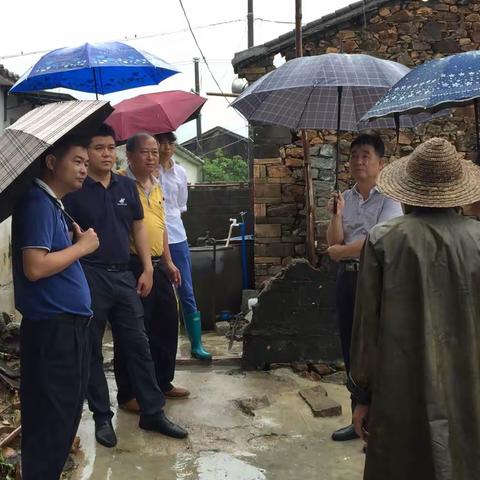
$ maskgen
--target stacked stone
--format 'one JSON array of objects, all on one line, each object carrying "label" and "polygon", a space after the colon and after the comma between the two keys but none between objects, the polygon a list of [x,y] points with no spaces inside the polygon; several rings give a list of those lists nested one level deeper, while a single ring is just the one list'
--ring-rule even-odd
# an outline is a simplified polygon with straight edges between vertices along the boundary
[{"label": "stacked stone", "polygon": [[[434,58],[466,51],[477,50],[480,46],[480,0],[442,0],[425,2],[404,0],[387,4],[367,19],[367,29],[363,25],[363,18],[359,18],[358,22],[341,25],[322,31],[317,38],[308,38],[304,46],[304,55],[317,55],[325,53],[364,53],[399,62],[412,67]],[[255,163],[255,194],[256,236],[255,257],[257,286],[274,274],[293,257],[305,256],[305,185],[303,173],[303,150],[300,143],[293,145],[279,145],[279,156],[272,159],[256,158]],[[470,106],[454,110],[451,116],[433,121],[416,129],[402,130],[397,149],[395,132],[391,130],[378,130],[385,142],[387,160],[409,154],[418,144],[434,136],[441,136],[454,143],[460,152],[471,152],[475,147],[475,132],[473,110]],[[334,131],[308,131],[308,137],[311,145],[312,169],[316,200],[317,248],[319,252],[325,251],[325,235],[329,217],[324,207],[333,188],[336,135]],[[348,159],[350,143],[356,134],[341,132],[341,164],[339,178],[340,190],[351,187],[351,180],[348,169]],[[238,74],[251,82],[273,68],[273,57],[262,58],[260,66],[250,65],[240,70]],[[280,52],[287,60],[295,57],[294,47]]]}]

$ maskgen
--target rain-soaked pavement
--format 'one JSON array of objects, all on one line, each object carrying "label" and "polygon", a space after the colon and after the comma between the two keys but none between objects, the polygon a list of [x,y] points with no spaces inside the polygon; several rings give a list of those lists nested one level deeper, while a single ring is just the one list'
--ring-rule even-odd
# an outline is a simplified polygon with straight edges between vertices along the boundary
[{"label": "rain-soaked pavement", "polygon": [[[188,428],[190,434],[188,440],[174,440],[155,433],[142,431],[137,426],[138,416],[120,410],[115,412],[114,423],[119,440],[116,449],[107,449],[95,443],[94,427],[90,412],[86,407],[80,429],[82,449],[76,460],[81,462],[74,476],[76,480],[289,480],[297,478],[303,480],[361,480],[364,460],[361,442],[334,443],[330,439],[331,432],[349,421],[349,399],[344,387],[331,384],[322,384],[330,396],[342,404],[344,416],[334,418],[314,418],[309,408],[298,394],[298,390],[319,384],[300,377],[288,369],[279,369],[268,372],[241,372],[237,366],[178,366],[175,383],[190,389],[193,395],[187,400],[168,400],[166,411],[170,417]],[[270,406],[256,410],[254,416],[247,415],[238,409],[233,399],[268,396]],[[109,377],[112,405],[116,405],[114,379],[110,372]]]}]

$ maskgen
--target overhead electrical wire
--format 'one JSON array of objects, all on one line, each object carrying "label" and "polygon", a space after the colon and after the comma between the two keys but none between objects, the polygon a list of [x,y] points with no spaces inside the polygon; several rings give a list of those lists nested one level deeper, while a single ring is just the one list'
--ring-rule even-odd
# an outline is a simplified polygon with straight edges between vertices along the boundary
[{"label": "overhead electrical wire", "polygon": [[[142,35],[126,36],[122,38],[118,38],[109,41],[132,41],[171,35],[179,33],[187,32],[189,31],[188,27],[183,29],[175,30],[167,32],[155,33]],[[47,50],[41,50],[25,52],[14,54],[0,56],[0,60],[16,58],[47,53],[55,49],[49,49]],[[201,29],[225,25],[227,24],[238,23],[246,21],[245,17],[226,21],[212,23],[195,27],[197,29]]]},{"label": "overhead electrical wire", "polygon": [[231,103],[225,95],[220,85],[212,71],[202,50],[200,46],[193,30],[189,19],[183,4],[182,0],[179,0],[179,3],[188,26],[190,32],[194,41],[203,60],[211,76],[220,92],[224,97],[226,101],[230,106],[230,102]]},{"label": "overhead electrical wire", "polygon": [[[172,35],[189,31],[189,28],[149,34],[126,36],[118,38],[108,41],[133,41],[166,36]],[[55,49],[48,49],[44,50],[38,50],[5,55],[0,55],[0,60],[4,60],[48,53]],[[225,25],[235,23],[246,22],[246,18],[241,18],[218,22],[197,26],[194,28],[197,30]],[[265,22],[269,23],[291,25],[296,23],[286,21],[274,20],[257,17],[253,20],[256,21]]]}]

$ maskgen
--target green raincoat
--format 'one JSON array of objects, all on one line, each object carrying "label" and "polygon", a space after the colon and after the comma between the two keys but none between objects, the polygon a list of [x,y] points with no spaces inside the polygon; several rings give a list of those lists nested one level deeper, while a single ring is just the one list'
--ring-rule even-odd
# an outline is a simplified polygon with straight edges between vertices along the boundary
[{"label": "green raincoat", "polygon": [[377,226],[371,231],[362,254],[352,341],[352,380],[362,390],[371,396],[368,447],[364,480],[480,480],[480,222],[460,216],[452,208],[435,211],[418,211]]}]

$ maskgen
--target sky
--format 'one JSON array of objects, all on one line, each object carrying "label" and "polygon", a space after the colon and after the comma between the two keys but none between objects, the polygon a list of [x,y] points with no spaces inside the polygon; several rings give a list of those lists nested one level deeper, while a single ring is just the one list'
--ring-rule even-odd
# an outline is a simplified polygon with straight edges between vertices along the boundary
[{"label": "sky", "polygon": [[[70,2],[63,0],[23,0],[20,11],[16,2],[6,2],[2,7],[2,27],[0,31],[0,64],[15,73],[22,74],[42,57],[40,52],[63,47],[72,47],[83,43],[120,40],[151,53],[176,66],[182,73],[175,75],[155,86],[129,90],[105,96],[113,104],[126,98],[130,98],[142,93],[180,89],[188,91],[194,88],[194,75],[193,58],[201,56],[189,31],[179,0],[136,0],[127,2],[123,0],[83,0],[72,10]],[[224,92],[230,92],[235,75],[231,63],[234,53],[247,48],[247,0],[183,0],[183,4],[199,44],[216,79]],[[255,45],[259,45],[294,29],[295,13],[295,0],[254,0],[254,35]],[[209,97],[202,111],[202,131],[221,125],[244,136],[247,132],[245,119],[233,109],[223,97]],[[303,24],[308,23],[349,4],[354,0],[303,0]],[[205,96],[207,92],[218,92],[218,88],[202,60],[200,64],[201,94]],[[180,143],[195,135],[195,121],[179,127],[177,133]],[[87,99],[95,97],[88,94],[68,91],[77,98]],[[211,25],[221,22],[230,22],[222,25]],[[284,61],[279,58],[275,63],[280,64]]]}]

